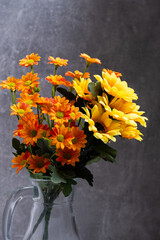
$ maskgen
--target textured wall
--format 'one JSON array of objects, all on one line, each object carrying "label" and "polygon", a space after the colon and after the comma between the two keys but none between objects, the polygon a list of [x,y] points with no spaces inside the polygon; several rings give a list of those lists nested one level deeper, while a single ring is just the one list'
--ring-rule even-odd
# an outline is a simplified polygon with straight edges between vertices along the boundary
[{"label": "textured wall", "polygon": [[[70,59],[70,66],[67,70],[72,70],[76,68],[82,69],[84,61],[77,56],[83,52],[101,59],[104,67],[122,72],[123,78],[139,94],[139,103],[149,119],[148,128],[143,130],[144,136],[144,142],[120,140],[113,146],[119,150],[116,164],[101,162],[90,167],[95,176],[94,188],[90,188],[85,181],[80,182],[77,189],[75,207],[78,226],[82,240],[160,240],[160,192],[159,175],[160,169],[159,156],[160,152],[159,141],[160,130],[159,126],[160,118],[159,112],[160,108],[159,62],[160,52],[159,48],[160,26],[160,2],[155,0],[111,0],[34,0],[17,0],[13,1],[5,0],[0,0],[0,79],[5,79],[10,76],[20,77],[27,70],[18,66],[18,60],[33,52],[38,53],[42,57],[42,61],[36,68],[41,78],[42,93],[48,97],[49,86],[44,79],[51,71],[51,66],[46,64],[49,55]],[[29,184],[27,173],[23,172],[17,176],[16,171],[11,169],[12,150],[11,145],[12,130],[16,128],[16,118],[10,116],[8,108],[10,101],[10,93],[4,90],[0,92],[0,207],[0,215],[1,217],[5,202],[10,192],[18,186]],[[15,240],[22,239],[22,235],[25,230],[29,207],[26,201],[16,211],[16,221],[14,229]],[[100,72],[103,66],[91,66],[93,73]],[[2,222],[0,217],[0,227]],[[0,240],[2,238],[0,230]]]}]

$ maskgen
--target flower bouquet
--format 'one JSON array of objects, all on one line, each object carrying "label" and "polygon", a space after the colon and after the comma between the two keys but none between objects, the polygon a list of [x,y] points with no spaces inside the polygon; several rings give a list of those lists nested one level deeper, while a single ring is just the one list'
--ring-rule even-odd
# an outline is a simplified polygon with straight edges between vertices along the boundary
[{"label": "flower bouquet", "polygon": [[[50,56],[48,64],[54,65],[50,72],[55,72],[45,78],[51,86],[51,95],[46,97],[40,96],[40,86],[38,74],[34,72],[34,65],[38,65],[41,57],[33,53],[20,60],[19,65],[29,67],[30,71],[19,79],[13,77],[9,77],[0,84],[2,89],[6,88],[10,90],[12,103],[11,108],[11,115],[16,115],[18,122],[17,128],[14,132],[14,137],[12,141],[13,148],[15,149],[12,168],[17,168],[17,173],[24,168],[26,168],[32,179],[44,179],[55,184],[58,192],[62,191],[64,196],[68,196],[72,190],[72,185],[76,185],[76,179],[79,178],[85,179],[92,187],[93,183],[93,175],[86,166],[102,159],[106,161],[115,162],[116,150],[109,146],[110,141],[116,142],[116,136],[121,136],[122,138],[142,140],[142,134],[137,127],[138,123],[145,127],[147,118],[142,116],[144,112],[139,110],[140,106],[136,105],[133,101],[139,98],[132,88],[128,87],[127,83],[121,80],[122,74],[108,69],[102,69],[102,75],[94,75],[94,81],[92,81],[88,69],[92,63],[101,64],[100,60],[96,58],[92,58],[86,54],[81,54],[80,57],[84,58],[86,65],[83,72],[76,70],[75,72],[67,71],[64,76],[56,74],[60,67],[67,66],[68,60]],[[48,201],[54,201],[55,197],[50,197],[53,191],[49,191]],[[43,216],[47,216],[45,221],[49,221],[49,212],[44,212]],[[46,187],[41,186],[44,197]],[[48,224],[45,227],[45,237],[47,233]],[[20,94],[16,101],[16,96],[17,90]]]}]

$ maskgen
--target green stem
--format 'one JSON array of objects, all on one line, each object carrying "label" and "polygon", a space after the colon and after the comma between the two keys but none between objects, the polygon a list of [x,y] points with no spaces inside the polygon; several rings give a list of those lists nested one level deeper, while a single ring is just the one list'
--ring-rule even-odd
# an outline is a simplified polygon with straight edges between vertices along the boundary
[{"label": "green stem", "polygon": [[56,73],[56,72],[58,68],[58,65],[55,65],[54,74],[55,77]]},{"label": "green stem", "polygon": [[82,76],[83,77],[89,66],[87,63],[86,66]]},{"label": "green stem", "polygon": [[31,67],[32,74],[34,74],[33,66],[29,66]]},{"label": "green stem", "polygon": [[11,98],[12,104],[14,104],[13,97],[13,91],[11,89]]},{"label": "green stem", "polygon": [[49,115],[47,113],[47,119],[46,119],[49,127],[51,130],[51,123],[50,125]]},{"label": "green stem", "polygon": [[41,123],[40,120],[39,107],[38,103],[37,105],[37,112],[39,125]]},{"label": "green stem", "polygon": [[31,153],[32,156],[33,154],[31,144],[29,144],[28,148],[30,153]]},{"label": "green stem", "polygon": [[52,206],[50,207],[48,207],[46,212],[45,215],[45,224],[44,231],[43,240],[48,240],[48,229],[50,217],[52,208]]}]

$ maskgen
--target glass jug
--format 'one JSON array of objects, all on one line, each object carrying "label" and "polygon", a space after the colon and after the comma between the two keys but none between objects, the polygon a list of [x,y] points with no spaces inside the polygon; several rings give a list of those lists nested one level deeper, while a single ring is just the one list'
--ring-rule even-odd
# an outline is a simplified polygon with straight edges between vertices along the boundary
[{"label": "glass jug", "polygon": [[73,212],[73,205],[72,207],[73,199],[73,193],[68,197],[64,197],[59,186],[54,184],[49,180],[35,179],[31,179],[32,183],[32,186],[19,189],[11,195],[6,204],[3,217],[3,236],[4,240],[13,240],[11,237],[11,230],[12,220],[15,208],[20,200],[26,197],[32,197],[33,201],[33,205],[31,211],[29,224],[23,240],[80,240],[77,230],[75,219]]}]

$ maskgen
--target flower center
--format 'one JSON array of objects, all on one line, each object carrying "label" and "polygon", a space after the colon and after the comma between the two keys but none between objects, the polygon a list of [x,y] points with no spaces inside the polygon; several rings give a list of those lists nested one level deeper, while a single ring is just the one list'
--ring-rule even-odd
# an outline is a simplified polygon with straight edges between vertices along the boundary
[{"label": "flower center", "polygon": [[75,117],[75,113],[73,112],[69,115],[73,118]]},{"label": "flower center", "polygon": [[44,163],[42,162],[37,162],[37,164],[36,164],[38,168],[42,168],[44,165]]},{"label": "flower center", "polygon": [[64,113],[60,111],[59,110],[56,114],[56,117],[59,118],[63,118],[64,117]]},{"label": "flower center", "polygon": [[32,59],[30,59],[26,62],[29,64],[33,64],[34,62],[34,60]]},{"label": "flower center", "polygon": [[72,143],[74,144],[78,142],[77,138],[75,137],[76,138],[72,139]]},{"label": "flower center", "polygon": [[70,160],[71,156],[70,153],[64,153],[63,156],[64,159],[69,160]]},{"label": "flower center", "polygon": [[95,126],[99,132],[104,132],[105,130],[105,129],[102,124],[101,125],[98,121],[97,123],[96,121]]},{"label": "flower center", "polygon": [[57,139],[59,142],[63,142],[64,140],[65,139],[63,135],[59,134],[57,137]]},{"label": "flower center", "polygon": [[33,104],[33,101],[32,100],[29,100],[25,103],[29,105]]},{"label": "flower center", "polygon": [[25,112],[25,110],[21,109],[20,108],[17,112],[20,114],[24,114]]},{"label": "flower center", "polygon": [[25,166],[26,161],[27,160],[22,160],[20,164],[23,166],[24,164]]},{"label": "flower center", "polygon": [[25,86],[28,86],[32,83],[31,80],[29,80],[25,82]]},{"label": "flower center", "polygon": [[36,130],[32,130],[30,133],[31,137],[35,137],[37,135],[37,131]]},{"label": "flower center", "polygon": [[11,87],[15,87],[15,83],[13,82],[11,82],[7,84],[9,85],[7,86]]}]

